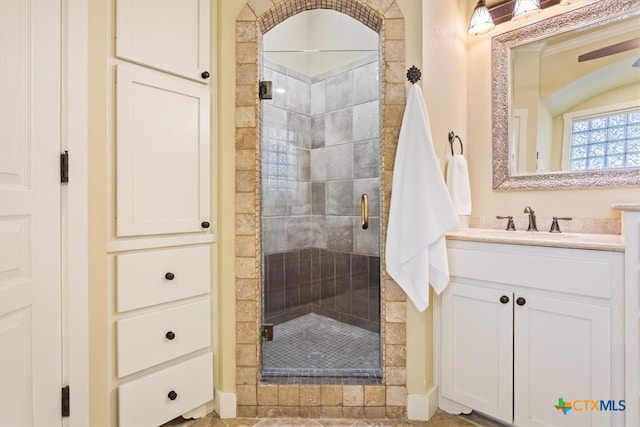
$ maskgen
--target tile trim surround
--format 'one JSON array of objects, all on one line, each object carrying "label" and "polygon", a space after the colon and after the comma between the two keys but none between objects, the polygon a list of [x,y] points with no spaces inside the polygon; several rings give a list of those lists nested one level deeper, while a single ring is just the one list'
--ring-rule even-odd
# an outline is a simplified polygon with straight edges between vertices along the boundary
[{"label": "tile trim surround", "polygon": [[[345,13],[379,33],[381,60],[381,193],[382,217],[387,219],[391,189],[391,181],[397,141],[405,105],[405,20],[396,0],[249,0],[236,19],[236,107],[235,111],[236,185],[235,203],[236,267],[236,391],[239,417],[265,417],[288,416],[338,418],[375,418],[406,419],[406,296],[384,270],[384,241],[382,247],[381,317],[383,385],[316,385],[260,384],[260,343],[258,332],[261,314],[261,272],[260,215],[260,107],[257,91],[261,69],[262,35],[282,21],[305,10],[330,9]],[[382,236],[386,235],[386,221],[382,222]]]}]

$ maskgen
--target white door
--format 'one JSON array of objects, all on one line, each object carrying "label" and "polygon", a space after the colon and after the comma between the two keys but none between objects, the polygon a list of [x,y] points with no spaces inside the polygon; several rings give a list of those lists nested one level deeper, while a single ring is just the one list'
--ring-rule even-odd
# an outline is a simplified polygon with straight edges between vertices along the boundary
[{"label": "white door", "polygon": [[461,404],[475,409],[509,423],[512,419],[512,366],[513,304],[511,292],[454,283],[450,283],[442,298],[442,396]]},{"label": "white door", "polygon": [[609,308],[575,302],[529,295],[516,295],[516,304],[514,310],[515,327],[514,346],[514,424],[525,426],[614,426],[611,411],[592,410],[590,405],[581,404],[564,413],[559,402],[571,402],[579,400],[615,399],[612,395],[611,352],[611,314]]},{"label": "white door", "polygon": [[61,425],[61,317],[60,194],[59,160],[60,144],[60,67],[61,9],[59,0],[0,0],[0,388],[0,426]]}]

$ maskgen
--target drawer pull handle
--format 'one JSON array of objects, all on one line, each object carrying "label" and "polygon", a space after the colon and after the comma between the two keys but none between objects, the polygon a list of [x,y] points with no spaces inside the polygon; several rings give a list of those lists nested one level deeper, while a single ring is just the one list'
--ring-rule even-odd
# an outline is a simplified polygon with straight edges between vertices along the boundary
[{"label": "drawer pull handle", "polygon": [[505,295],[504,295],[500,297],[500,302],[503,304],[507,304],[509,301],[509,297]]},{"label": "drawer pull handle", "polygon": [[521,306],[525,305],[526,301],[525,298],[519,297],[518,299],[517,297],[516,304],[519,304],[517,305]]},{"label": "drawer pull handle", "polygon": [[168,393],[168,398],[173,401],[174,400],[178,397],[177,393],[173,390]]},{"label": "drawer pull handle", "polygon": [[169,272],[167,272],[164,277],[165,277],[165,279],[170,281],[174,279],[175,277],[175,275],[173,273]]},{"label": "drawer pull handle", "polygon": [[175,337],[175,333],[172,331],[168,331],[165,336],[168,340],[173,340]]},{"label": "drawer pull handle", "polygon": [[207,71],[205,71],[201,73],[201,77],[204,79],[208,79],[210,77],[210,73]]},{"label": "drawer pull handle", "polygon": [[205,229],[209,228],[210,227],[210,223],[206,221],[204,221],[201,223],[201,227]]}]

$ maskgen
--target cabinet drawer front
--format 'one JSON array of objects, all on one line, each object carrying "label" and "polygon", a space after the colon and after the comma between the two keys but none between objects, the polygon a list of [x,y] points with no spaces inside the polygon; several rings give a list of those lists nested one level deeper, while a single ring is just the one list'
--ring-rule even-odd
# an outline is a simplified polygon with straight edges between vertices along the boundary
[{"label": "cabinet drawer front", "polygon": [[210,301],[207,300],[117,321],[117,345],[118,377],[122,377],[208,346],[210,342]]},{"label": "cabinet drawer front", "polygon": [[[158,426],[213,399],[212,353],[209,353],[136,380],[124,384],[119,387],[119,425],[124,427],[129,426]],[[170,393],[174,399],[169,398]]]},{"label": "cabinet drawer front", "polygon": [[174,300],[208,293],[210,289],[210,246],[198,246],[194,247],[117,255],[116,259],[117,299],[117,310],[120,312],[153,305]]},{"label": "cabinet drawer front", "polygon": [[536,289],[561,292],[600,298],[611,299],[614,285],[621,282],[623,273],[622,253],[606,252],[584,250],[473,243],[464,242],[463,244],[449,244],[448,253],[451,276],[462,278],[527,287]]}]

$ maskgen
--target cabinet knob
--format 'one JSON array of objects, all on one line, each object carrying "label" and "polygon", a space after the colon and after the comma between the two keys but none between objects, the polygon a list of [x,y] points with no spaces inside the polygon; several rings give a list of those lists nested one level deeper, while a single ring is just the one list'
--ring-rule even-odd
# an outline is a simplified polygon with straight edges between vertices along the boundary
[{"label": "cabinet knob", "polygon": [[210,223],[206,221],[204,221],[201,223],[201,227],[205,229],[209,228],[210,227]]},{"label": "cabinet knob", "polygon": [[175,275],[173,273],[169,272],[167,272],[164,277],[165,277],[165,279],[170,281],[174,279],[175,277]]},{"label": "cabinet knob", "polygon": [[500,302],[503,304],[507,304],[509,301],[510,300],[508,296],[504,295],[500,297]]},{"label": "cabinet knob", "polygon": [[204,79],[208,79],[210,77],[210,73],[207,71],[205,71],[201,73],[201,77]]},{"label": "cabinet knob", "polygon": [[173,340],[175,337],[175,333],[172,331],[168,331],[165,336],[168,340]]},{"label": "cabinet knob", "polygon": [[516,304],[520,306],[521,306],[525,305],[526,301],[525,298],[520,297],[516,299]]},{"label": "cabinet knob", "polygon": [[174,400],[177,398],[177,393],[173,390],[169,392],[167,396],[169,399],[173,401]]}]

